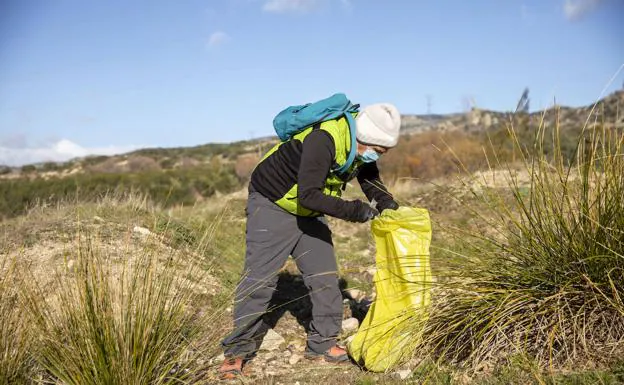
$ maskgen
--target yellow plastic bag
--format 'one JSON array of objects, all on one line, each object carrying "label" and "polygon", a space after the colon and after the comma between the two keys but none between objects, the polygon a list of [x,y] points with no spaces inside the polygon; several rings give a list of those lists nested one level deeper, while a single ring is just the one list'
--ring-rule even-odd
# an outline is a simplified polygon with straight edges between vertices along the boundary
[{"label": "yellow plastic bag", "polygon": [[431,240],[431,225],[428,211],[421,208],[401,207],[397,210],[386,210],[383,214],[372,221],[372,230],[376,245],[376,271],[374,279],[376,297],[354,338],[347,346],[351,357],[372,372],[383,372],[396,364],[409,353],[409,348],[420,335],[418,330],[406,331],[403,327],[406,321],[413,321],[415,317],[426,320],[430,298],[431,273],[429,248]]}]

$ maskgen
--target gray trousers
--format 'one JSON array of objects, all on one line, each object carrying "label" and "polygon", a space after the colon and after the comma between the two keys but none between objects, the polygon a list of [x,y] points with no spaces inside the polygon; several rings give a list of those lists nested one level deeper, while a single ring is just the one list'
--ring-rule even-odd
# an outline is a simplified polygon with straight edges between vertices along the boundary
[{"label": "gray trousers", "polygon": [[267,310],[277,284],[278,272],[284,265],[288,257],[292,255],[307,287],[312,305],[312,319],[307,338],[308,349],[321,353],[333,346],[340,331],[342,318],[342,297],[339,287],[337,267],[330,230],[324,217],[315,218],[299,217],[288,213],[257,192],[251,192],[248,199],[246,211],[246,253],[244,271],[236,290],[234,314],[234,330],[222,341],[225,357],[249,357],[256,352],[269,326],[262,319]]}]

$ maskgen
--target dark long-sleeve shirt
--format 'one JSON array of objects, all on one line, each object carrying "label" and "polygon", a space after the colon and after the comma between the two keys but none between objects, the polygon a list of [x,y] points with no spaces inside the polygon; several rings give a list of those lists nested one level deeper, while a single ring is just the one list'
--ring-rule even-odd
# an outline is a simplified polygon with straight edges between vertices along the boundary
[{"label": "dark long-sleeve shirt", "polygon": [[[255,169],[251,176],[250,189],[257,191],[273,201],[280,199],[291,189],[294,184],[298,184],[298,198],[301,205],[311,210],[342,219],[354,221],[361,209],[362,202],[357,200],[349,201],[340,198],[329,196],[323,193],[324,186],[334,161],[335,153],[335,146],[332,138],[327,132],[320,130],[315,130],[308,135],[303,142],[293,140],[282,145]],[[376,163],[358,163],[354,173],[343,178],[345,183],[357,177],[362,190],[369,201],[381,202],[393,198],[382,183]]]}]

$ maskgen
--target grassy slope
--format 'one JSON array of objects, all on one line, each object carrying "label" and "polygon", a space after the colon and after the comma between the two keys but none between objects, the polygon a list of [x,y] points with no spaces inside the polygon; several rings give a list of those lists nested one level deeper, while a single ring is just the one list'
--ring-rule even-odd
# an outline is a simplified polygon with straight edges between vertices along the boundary
[{"label": "grassy slope", "polygon": [[[218,278],[218,284],[194,304],[208,312],[220,312],[224,314],[221,323],[211,338],[214,349],[218,340],[229,327],[229,316],[223,311],[232,302],[229,293],[234,286],[240,270],[244,248],[244,197],[239,195],[207,201],[192,208],[183,208],[166,212],[139,199],[129,201],[110,199],[97,204],[73,204],[33,211],[28,216],[2,222],[0,231],[3,235],[0,250],[14,251],[20,249],[19,255],[40,267],[34,272],[43,278],[51,266],[59,267],[67,263],[68,250],[63,245],[71,244],[77,234],[87,229],[109,250],[108,254],[115,255],[115,250],[122,249],[140,251],[127,246],[140,240],[140,236],[133,232],[134,226],[142,226],[164,236],[164,245],[183,252],[179,255],[200,252],[203,256],[201,266],[210,270],[211,275]],[[365,272],[373,262],[372,242],[367,225],[358,225],[332,220],[341,272],[350,286],[362,288],[370,293],[371,284],[370,277]],[[276,376],[257,376],[258,383],[274,384],[280,382],[298,381],[303,384],[324,381],[359,384],[383,383],[387,384],[400,383],[390,374],[386,375],[361,372],[354,367],[338,368],[326,365],[312,365],[301,362],[293,370],[278,372]],[[584,383],[589,382],[616,383],[617,368],[612,371],[591,371],[580,374],[558,374],[553,377],[539,372],[532,372],[531,363],[517,361],[508,366],[481,372],[478,382],[495,384],[510,383]],[[438,188],[428,185],[393,186],[403,203],[429,208],[436,223],[450,220],[462,223],[470,223],[469,213],[462,212],[461,205],[451,197],[456,196],[460,186],[446,180],[444,190],[453,191],[453,195],[441,194]],[[470,378],[465,373],[431,364],[422,364],[412,378],[415,382],[444,383],[465,383]],[[303,332],[287,314],[275,329],[289,340],[300,338]],[[448,247],[447,240],[440,237],[434,229],[434,243],[432,249],[432,262],[435,270],[441,263],[437,247]],[[359,196],[356,185],[348,191],[348,197]],[[213,350],[205,357],[208,362],[219,352]],[[214,364],[208,367],[209,371],[215,370]],[[259,368],[257,374],[266,369]]]}]

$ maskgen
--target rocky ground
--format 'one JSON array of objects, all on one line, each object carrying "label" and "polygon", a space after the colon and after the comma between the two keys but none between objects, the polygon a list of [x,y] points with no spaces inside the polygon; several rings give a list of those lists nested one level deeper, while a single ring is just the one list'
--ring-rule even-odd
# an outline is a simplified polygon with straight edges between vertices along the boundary
[{"label": "rocky ground", "polygon": [[[193,251],[179,245],[173,238],[181,236],[171,223],[165,232],[156,231],[149,216],[141,217],[133,208],[105,205],[97,206],[81,206],[38,210],[2,224],[0,257],[5,258],[18,252],[22,266],[30,270],[32,279],[49,293],[54,293],[59,282],[56,273],[72,275],[76,264],[76,251],[82,242],[79,234],[89,234],[98,253],[113,262],[110,266],[114,275],[128,262],[148,250],[155,255],[172,256],[181,261],[188,260]],[[306,330],[311,320],[312,305],[302,278],[293,261],[289,260],[280,274],[276,291],[271,304],[273,311],[266,315],[265,322],[270,326],[255,357],[248,363],[242,383],[277,384],[309,384],[321,381],[331,381],[343,384],[357,384],[369,377],[389,383],[409,375],[412,371],[403,369],[389,374],[369,373],[352,363],[338,365],[319,361],[310,361],[304,358]],[[340,263],[341,287],[343,291],[343,319],[340,343],[344,344],[357,330],[375,296],[373,280],[374,270],[374,252],[369,228],[345,223],[334,223],[333,229],[336,233],[336,252]],[[223,284],[212,274],[204,274],[199,288],[208,302],[201,304],[212,311],[225,313],[223,324],[210,326],[218,336],[210,344],[218,347],[218,339],[223,337],[231,326],[232,300],[226,300],[224,305],[212,305],[214,296],[227,296],[229,284]],[[206,356],[210,368],[205,373],[206,383],[217,383],[217,369],[224,357],[217,353]],[[234,225],[241,221],[239,214],[223,219],[222,227],[215,228],[219,239],[231,236],[220,230],[227,228],[238,237],[242,236]],[[240,258],[241,251],[237,248],[231,251],[233,257]],[[238,238],[227,238],[224,243],[239,243]],[[231,199],[243,201],[244,197],[232,193]],[[207,210],[213,206],[207,204],[201,207]],[[220,256],[224,258],[223,249],[219,246]]]},{"label": "rocky ground", "polygon": [[[294,265],[288,264],[280,275],[278,282],[278,288],[270,306],[277,309],[267,315],[265,322],[271,327],[266,333],[256,356],[246,366],[245,377],[239,380],[250,383],[293,384],[305,384],[314,383],[314,378],[323,379],[330,377],[340,378],[341,383],[358,383],[366,373],[366,369],[358,367],[355,363],[339,364],[326,363],[322,360],[310,361],[304,357],[306,329],[311,321],[311,304],[301,276],[295,271]],[[357,330],[375,296],[374,292],[367,293],[358,289],[348,289],[343,287],[343,310],[342,333],[340,337],[340,343],[344,344]],[[388,381],[406,379],[412,372],[406,367],[382,376]],[[223,354],[210,360],[215,370],[208,374],[209,381],[217,381],[216,369],[223,359]]]}]

